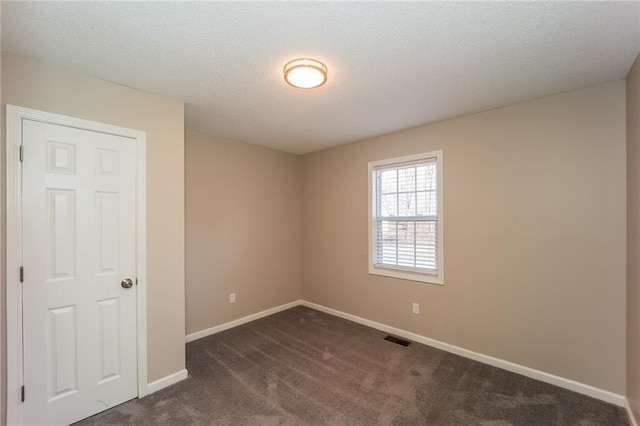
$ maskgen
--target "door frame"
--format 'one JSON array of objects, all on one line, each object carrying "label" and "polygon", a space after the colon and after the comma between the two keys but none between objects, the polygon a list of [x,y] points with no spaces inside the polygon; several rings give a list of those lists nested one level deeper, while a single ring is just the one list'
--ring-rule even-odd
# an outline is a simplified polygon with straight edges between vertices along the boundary
[{"label": "door frame", "polygon": [[20,147],[22,143],[22,123],[25,119],[129,138],[136,144],[137,152],[136,205],[136,266],[138,283],[136,289],[137,353],[137,396],[141,397],[147,395],[147,341],[146,288],[146,132],[66,116],[12,105],[6,105],[6,273],[7,367],[7,424],[23,425],[22,387],[24,383],[23,378],[23,332],[22,313],[23,303],[22,284],[20,280],[20,269],[22,262],[23,237],[22,232],[22,164],[20,158]]}]

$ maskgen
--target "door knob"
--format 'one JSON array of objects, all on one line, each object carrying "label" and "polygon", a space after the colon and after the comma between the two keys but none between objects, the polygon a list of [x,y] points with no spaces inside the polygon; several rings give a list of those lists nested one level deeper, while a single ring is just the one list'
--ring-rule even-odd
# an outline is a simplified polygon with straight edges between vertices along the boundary
[{"label": "door knob", "polygon": [[133,282],[130,278],[126,278],[121,282],[121,286],[126,289],[128,289],[132,287],[133,286]]}]

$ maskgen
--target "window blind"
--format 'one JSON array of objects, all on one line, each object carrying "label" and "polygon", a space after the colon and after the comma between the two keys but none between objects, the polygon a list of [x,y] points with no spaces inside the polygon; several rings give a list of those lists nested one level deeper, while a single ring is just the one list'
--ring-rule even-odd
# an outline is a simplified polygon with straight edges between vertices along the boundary
[{"label": "window blind", "polygon": [[374,212],[374,262],[376,266],[386,266],[428,273],[436,273],[438,262],[437,238],[438,234],[438,222],[437,165],[436,158],[409,163],[381,166],[374,169],[375,199]]}]

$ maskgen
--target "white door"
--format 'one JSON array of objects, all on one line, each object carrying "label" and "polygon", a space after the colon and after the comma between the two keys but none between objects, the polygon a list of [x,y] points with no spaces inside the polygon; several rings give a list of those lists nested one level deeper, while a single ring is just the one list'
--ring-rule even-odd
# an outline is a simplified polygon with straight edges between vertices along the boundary
[{"label": "white door", "polygon": [[[23,120],[23,259],[24,271],[23,294],[24,419],[26,424],[68,424],[87,417],[137,396],[136,324],[136,223],[136,144],[134,139],[27,120]],[[133,281],[133,287],[125,289],[127,277]]]}]

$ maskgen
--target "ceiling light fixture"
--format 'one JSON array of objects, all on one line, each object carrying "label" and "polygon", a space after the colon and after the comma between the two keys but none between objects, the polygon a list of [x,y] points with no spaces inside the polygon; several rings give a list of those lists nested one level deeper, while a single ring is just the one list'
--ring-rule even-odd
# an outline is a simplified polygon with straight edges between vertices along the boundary
[{"label": "ceiling light fixture", "polygon": [[311,89],[319,87],[325,84],[327,80],[327,67],[319,61],[307,58],[300,58],[288,62],[284,67],[284,78],[287,83],[293,87],[304,89]]}]

